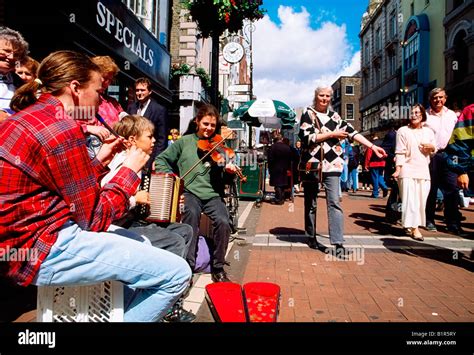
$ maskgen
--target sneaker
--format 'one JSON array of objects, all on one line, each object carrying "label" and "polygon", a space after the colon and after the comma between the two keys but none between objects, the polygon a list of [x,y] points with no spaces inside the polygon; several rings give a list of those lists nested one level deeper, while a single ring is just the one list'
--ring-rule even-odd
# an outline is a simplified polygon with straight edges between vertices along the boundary
[{"label": "sneaker", "polygon": [[434,223],[431,222],[427,222],[426,225],[425,229],[428,231],[436,232],[437,230],[437,229]]}]

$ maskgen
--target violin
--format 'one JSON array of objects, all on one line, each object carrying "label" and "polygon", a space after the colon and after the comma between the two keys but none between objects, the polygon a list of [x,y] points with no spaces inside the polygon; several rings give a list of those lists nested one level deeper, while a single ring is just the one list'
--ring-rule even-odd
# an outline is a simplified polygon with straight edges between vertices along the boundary
[{"label": "violin", "polygon": [[[197,145],[198,149],[204,152],[207,152],[205,156],[209,155],[213,161],[218,164],[222,165],[226,164],[226,158],[231,159],[235,158],[235,152],[230,148],[225,146],[224,143],[225,139],[221,135],[215,134],[214,136],[208,139],[202,139],[198,140]],[[247,181],[247,177],[243,175],[242,170],[236,165],[236,175],[245,183]]]}]

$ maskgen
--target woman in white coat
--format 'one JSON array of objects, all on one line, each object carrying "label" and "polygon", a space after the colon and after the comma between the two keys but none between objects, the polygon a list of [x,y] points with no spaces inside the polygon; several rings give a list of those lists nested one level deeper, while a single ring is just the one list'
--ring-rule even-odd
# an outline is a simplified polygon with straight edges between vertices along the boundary
[{"label": "woman in white coat", "polygon": [[425,209],[431,183],[429,169],[430,156],[436,151],[434,132],[429,128],[423,125],[427,118],[425,108],[420,104],[415,104],[411,110],[410,123],[406,126],[402,127],[397,131],[396,146],[396,170],[392,176],[398,180],[399,189],[402,201],[402,224],[404,228],[408,230],[412,238],[420,241],[424,240],[419,230],[419,226],[425,226],[426,222],[425,217]]}]

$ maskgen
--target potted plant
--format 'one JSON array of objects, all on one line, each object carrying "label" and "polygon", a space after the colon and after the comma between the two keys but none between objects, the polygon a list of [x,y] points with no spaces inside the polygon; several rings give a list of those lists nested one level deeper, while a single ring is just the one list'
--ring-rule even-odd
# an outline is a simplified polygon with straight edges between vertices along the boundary
[{"label": "potted plant", "polygon": [[226,29],[233,33],[239,31],[243,26],[243,21],[246,19],[252,21],[260,19],[263,17],[265,10],[260,8],[262,4],[262,0],[187,0],[185,5],[189,10],[191,15],[202,35],[205,38],[215,35],[220,36]]}]

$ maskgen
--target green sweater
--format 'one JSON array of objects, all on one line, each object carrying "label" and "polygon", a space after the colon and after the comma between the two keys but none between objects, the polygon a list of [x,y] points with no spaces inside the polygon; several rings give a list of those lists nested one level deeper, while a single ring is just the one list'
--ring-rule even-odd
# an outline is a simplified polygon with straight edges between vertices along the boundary
[{"label": "green sweater", "polygon": [[[176,141],[157,157],[155,161],[155,167],[157,171],[166,172],[171,172],[180,173],[177,175],[182,176],[199,160],[197,142],[199,139],[196,133],[184,136]],[[184,190],[193,194],[202,200],[207,200],[221,195],[223,190],[223,179],[222,175],[223,169],[215,164],[211,165],[201,162],[184,178]]]}]

